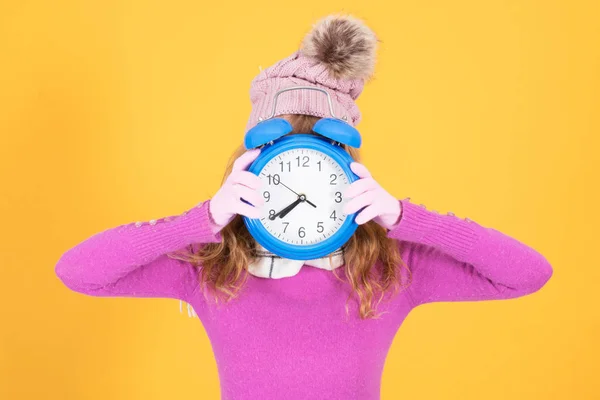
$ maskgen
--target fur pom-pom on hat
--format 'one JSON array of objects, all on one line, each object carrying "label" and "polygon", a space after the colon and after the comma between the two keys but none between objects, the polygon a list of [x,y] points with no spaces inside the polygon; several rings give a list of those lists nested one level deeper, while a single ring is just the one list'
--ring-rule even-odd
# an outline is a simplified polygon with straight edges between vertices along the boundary
[{"label": "fur pom-pom on hat", "polygon": [[250,89],[250,99],[252,103],[252,110],[246,126],[247,131],[266,118],[283,114],[303,114],[324,117],[331,117],[327,96],[315,90],[291,90],[283,92],[274,106],[275,94],[282,89],[294,86],[310,86],[326,90],[330,97],[335,116],[354,126],[361,120],[361,114],[355,101],[361,93],[366,82],[374,73],[377,46],[379,41],[375,34],[359,19],[350,15],[332,14],[319,19],[304,37],[298,50],[260,72],[252,81]]},{"label": "fur pom-pom on hat", "polygon": [[301,46],[301,51],[305,56],[310,57],[327,66],[329,74],[336,79],[366,79],[372,76],[375,69],[377,45],[379,41],[374,32],[359,19],[349,15],[339,15],[326,16],[315,23],[312,30],[304,37]]}]

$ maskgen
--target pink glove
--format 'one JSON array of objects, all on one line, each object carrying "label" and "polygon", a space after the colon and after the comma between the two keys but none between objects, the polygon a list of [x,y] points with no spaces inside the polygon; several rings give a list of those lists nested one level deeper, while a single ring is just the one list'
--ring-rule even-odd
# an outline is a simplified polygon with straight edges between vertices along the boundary
[{"label": "pink glove", "polygon": [[363,165],[354,161],[351,165],[352,171],[361,178],[350,185],[346,190],[343,197],[352,199],[345,204],[343,211],[348,214],[354,213],[364,208],[355,218],[356,224],[364,224],[372,219],[385,228],[390,230],[398,225],[401,215],[401,203],[380,186],[372,177],[367,168]]},{"label": "pink glove", "polygon": [[[213,225],[212,229],[215,233],[219,231],[225,226],[238,214],[252,218],[258,218],[261,216],[259,207],[264,204],[264,199],[258,192],[262,185],[260,178],[251,172],[246,171],[247,167],[255,160],[260,153],[260,149],[253,149],[246,152],[236,159],[233,166],[233,170],[217,193],[210,199],[209,206],[209,210]],[[242,201],[241,198],[252,204],[252,206]]]}]

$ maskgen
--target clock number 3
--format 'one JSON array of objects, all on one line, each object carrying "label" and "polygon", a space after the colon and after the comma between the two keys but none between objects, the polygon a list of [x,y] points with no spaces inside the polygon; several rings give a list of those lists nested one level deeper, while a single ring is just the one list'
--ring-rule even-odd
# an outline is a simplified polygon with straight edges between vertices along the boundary
[{"label": "clock number 3", "polygon": [[341,203],[342,201],[342,196],[341,192],[336,192],[335,195],[335,202],[337,203]]}]

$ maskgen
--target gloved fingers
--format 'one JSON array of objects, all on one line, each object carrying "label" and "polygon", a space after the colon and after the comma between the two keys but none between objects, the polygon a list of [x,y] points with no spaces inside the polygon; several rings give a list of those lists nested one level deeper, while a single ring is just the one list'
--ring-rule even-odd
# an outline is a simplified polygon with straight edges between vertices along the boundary
[{"label": "gloved fingers", "polygon": [[350,184],[344,193],[344,198],[353,198],[367,191],[375,188],[378,184],[374,179],[370,178],[362,178]]},{"label": "gloved fingers", "polygon": [[250,218],[259,218],[261,214],[260,208],[249,205],[238,199],[233,205],[233,211],[238,214]]},{"label": "gloved fingers", "polygon": [[253,189],[257,189],[262,186],[262,182],[258,176],[250,172],[243,170],[238,171],[233,171],[227,179],[227,183],[232,185],[236,184],[240,184]]},{"label": "gloved fingers", "polygon": [[362,208],[371,205],[374,201],[378,191],[372,190],[363,193],[354,198],[346,203],[343,209],[344,213],[349,214],[355,213]]},{"label": "gloved fingers", "polygon": [[253,149],[247,151],[237,158],[234,162],[232,171],[246,170],[249,165],[257,158],[260,153],[260,149]]},{"label": "gloved fingers", "polygon": [[232,190],[236,199],[239,199],[240,197],[249,202],[253,205],[259,207],[264,204],[264,198],[255,190],[247,187],[240,184],[237,184],[232,187]]},{"label": "gloved fingers", "polygon": [[368,169],[363,164],[356,162],[352,162],[350,166],[352,171],[361,178],[368,178],[372,177]]},{"label": "gloved fingers", "polygon": [[379,208],[376,204],[372,204],[367,207],[357,214],[355,221],[358,225],[363,224],[373,219],[379,215]]}]

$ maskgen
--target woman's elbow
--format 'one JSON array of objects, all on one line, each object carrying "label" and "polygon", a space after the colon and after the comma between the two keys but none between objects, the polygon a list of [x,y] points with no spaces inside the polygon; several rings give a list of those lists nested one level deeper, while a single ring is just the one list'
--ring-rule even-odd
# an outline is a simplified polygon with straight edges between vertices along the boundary
[{"label": "woman's elbow", "polygon": [[549,281],[553,274],[553,269],[551,265],[545,257],[540,256],[536,262],[530,268],[530,274],[528,274],[528,278],[525,284],[526,288],[529,293],[533,293],[539,291]]},{"label": "woman's elbow", "polygon": [[54,268],[55,274],[63,284],[65,286],[72,291],[80,293],[87,294],[94,289],[93,285],[85,284],[81,278],[78,274],[78,269],[73,263],[66,262],[65,257],[62,257],[56,264]]},{"label": "woman's elbow", "polygon": [[68,288],[74,291],[79,291],[79,287],[76,284],[76,280],[73,275],[73,268],[68,264],[61,259],[56,263],[54,270],[55,274],[63,284]]}]

